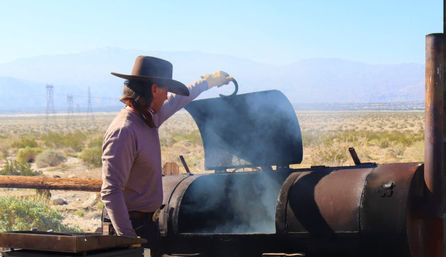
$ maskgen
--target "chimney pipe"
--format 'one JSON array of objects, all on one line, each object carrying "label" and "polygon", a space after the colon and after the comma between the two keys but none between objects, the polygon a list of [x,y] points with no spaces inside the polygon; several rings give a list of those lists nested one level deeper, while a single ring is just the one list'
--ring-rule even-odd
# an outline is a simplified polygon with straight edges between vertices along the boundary
[{"label": "chimney pipe", "polygon": [[442,218],[443,210],[442,201],[443,195],[443,191],[444,145],[443,125],[444,105],[444,70],[443,47],[443,34],[437,33],[435,34],[430,34],[426,36],[426,54],[425,77],[425,132],[424,165],[424,178],[427,189],[425,204],[425,216],[427,224],[426,230],[428,237],[425,242],[428,246],[423,256],[435,257],[443,255],[443,222]]},{"label": "chimney pipe", "polygon": [[442,200],[443,152],[443,108],[444,104],[443,71],[443,34],[437,33],[435,34],[430,34],[426,36],[426,67],[425,79],[426,83],[425,100],[425,132],[424,171],[425,169],[424,177],[432,202],[433,215],[436,217],[442,217]]}]

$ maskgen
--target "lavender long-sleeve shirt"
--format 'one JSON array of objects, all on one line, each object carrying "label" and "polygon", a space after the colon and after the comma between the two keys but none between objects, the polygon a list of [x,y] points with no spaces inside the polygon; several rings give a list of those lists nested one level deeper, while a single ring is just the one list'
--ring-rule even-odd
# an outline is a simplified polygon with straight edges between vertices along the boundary
[{"label": "lavender long-sleeve shirt", "polygon": [[153,115],[153,120],[156,127],[151,128],[145,124],[138,114],[126,108],[122,109],[112,122],[105,133],[103,141],[102,168],[102,181],[101,196],[116,233],[121,236],[136,237],[129,218],[128,211],[153,212],[161,206],[163,198],[162,181],[161,152],[158,131],[158,127],[168,118],[191,101],[208,88],[207,82],[202,79],[188,86],[190,96],[184,96],[171,94],[158,112]]}]

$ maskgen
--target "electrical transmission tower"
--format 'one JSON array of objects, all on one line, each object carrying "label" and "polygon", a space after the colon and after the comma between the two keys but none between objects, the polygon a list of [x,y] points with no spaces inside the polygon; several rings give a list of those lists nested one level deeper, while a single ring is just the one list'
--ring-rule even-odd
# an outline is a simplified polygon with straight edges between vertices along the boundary
[{"label": "electrical transmission tower", "polygon": [[47,96],[46,111],[46,116],[47,120],[49,119],[49,115],[55,113],[54,102],[54,86],[52,85],[47,84],[46,87]]},{"label": "electrical transmission tower", "polygon": [[88,100],[87,111],[87,115],[91,117],[90,118],[93,122],[94,120],[94,116],[93,114],[91,96],[90,87],[88,87]]},{"label": "electrical transmission tower", "polygon": [[67,105],[68,103],[67,113],[66,120],[67,118],[67,122],[68,124],[70,119],[71,119],[74,112],[73,105],[73,95],[67,95]]}]

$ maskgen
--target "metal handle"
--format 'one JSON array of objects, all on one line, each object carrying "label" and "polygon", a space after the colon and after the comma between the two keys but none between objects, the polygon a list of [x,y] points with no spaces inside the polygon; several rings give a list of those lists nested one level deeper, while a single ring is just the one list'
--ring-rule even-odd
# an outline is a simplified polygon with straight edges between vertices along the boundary
[{"label": "metal handle", "polygon": [[192,175],[184,158],[181,154],[179,157],[186,171],[189,175]]},{"label": "metal handle", "polygon": [[348,149],[353,160],[355,164],[356,165],[360,165],[361,163],[361,162],[354,148],[355,147],[351,147]]},{"label": "metal handle", "polygon": [[238,85],[237,81],[233,78],[231,78],[231,80],[233,83],[235,87],[235,89],[233,93],[229,95],[225,95],[221,94],[218,96],[223,97],[228,97],[235,96],[237,94],[238,90]]}]

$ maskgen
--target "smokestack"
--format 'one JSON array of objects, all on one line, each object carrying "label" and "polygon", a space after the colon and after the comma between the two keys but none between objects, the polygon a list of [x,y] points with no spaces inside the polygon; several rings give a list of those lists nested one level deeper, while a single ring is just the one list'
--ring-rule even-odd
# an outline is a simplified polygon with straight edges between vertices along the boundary
[{"label": "smokestack", "polygon": [[424,163],[424,178],[428,192],[426,202],[426,217],[429,238],[425,241],[430,245],[426,249],[427,251],[424,256],[442,256],[443,252],[442,243],[443,245],[443,224],[442,215],[443,213],[442,200],[443,189],[442,188],[444,160],[443,146],[444,142],[443,127],[444,95],[444,89],[443,80],[444,70],[443,66],[444,62],[443,57],[443,34],[438,33],[436,34],[430,34],[426,36],[425,99],[425,140]]},{"label": "smokestack", "polygon": [[444,101],[443,72],[443,34],[430,34],[426,36],[426,69],[425,78],[426,82],[425,101],[425,155],[424,159],[425,163],[425,172],[424,176],[427,187],[434,201],[433,209],[436,217],[442,217],[442,189],[443,155],[443,111]]}]

